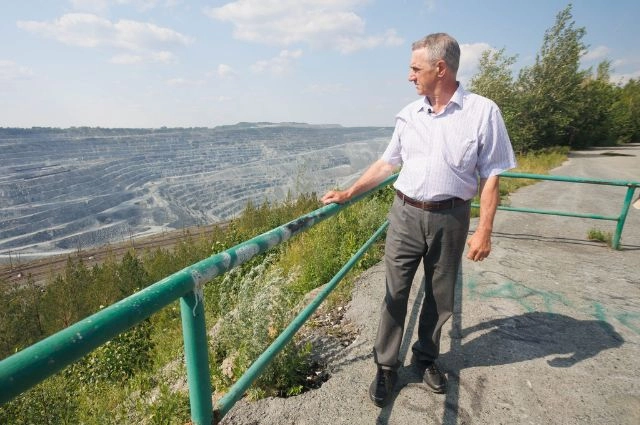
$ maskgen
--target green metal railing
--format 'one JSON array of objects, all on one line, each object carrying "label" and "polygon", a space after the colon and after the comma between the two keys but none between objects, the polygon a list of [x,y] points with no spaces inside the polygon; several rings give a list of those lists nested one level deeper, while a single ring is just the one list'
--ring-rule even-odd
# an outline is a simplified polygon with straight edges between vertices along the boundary
[{"label": "green metal railing", "polygon": [[[633,197],[634,192],[636,188],[640,187],[640,182],[616,180],[595,179],[566,176],[530,174],[528,173],[504,172],[499,177],[518,178],[578,183],[628,187],[627,188],[620,215],[616,216],[605,216],[597,214],[590,214],[555,211],[526,208],[520,208],[505,206],[500,206],[497,208],[501,210],[563,216],[583,218],[616,221],[617,222],[615,234],[612,239],[612,248],[617,250],[620,246],[620,241],[624,225]],[[475,203],[471,205],[476,208],[480,206]]]},{"label": "green metal railing", "polygon": [[[332,216],[375,191],[394,182],[398,175],[393,175],[376,187],[343,204],[330,204],[188,267],[148,287],[5,359],[0,362],[0,406],[64,368],[176,300],[180,299],[187,377],[190,397],[191,417],[194,424],[211,424],[214,418],[208,356],[206,327],[203,303],[203,287],[205,283]],[[242,395],[264,368],[292,337],[349,270],[387,227],[386,221],[329,283],[317,297],[304,309],[219,402],[215,412],[216,421],[221,419]]]},{"label": "green metal railing", "polygon": [[[214,278],[321,222],[395,180],[398,175],[393,175],[373,189],[356,197],[344,204],[330,204],[188,267],[15,354],[0,362],[0,405],[8,401],[74,362],[176,300],[180,298],[183,335],[192,420],[194,424],[209,424],[220,421],[280,350],[285,346],[370,246],[386,229],[388,222],[384,223],[344,266],[313,300],[286,328],[213,408],[207,345],[207,331],[204,314],[203,285]],[[617,217],[506,207],[498,207],[502,210],[569,216],[618,221],[612,246],[617,249],[624,224],[635,190],[640,183],[614,180],[602,180],[508,172],[500,175],[506,177],[623,186],[628,187],[621,214]]]}]

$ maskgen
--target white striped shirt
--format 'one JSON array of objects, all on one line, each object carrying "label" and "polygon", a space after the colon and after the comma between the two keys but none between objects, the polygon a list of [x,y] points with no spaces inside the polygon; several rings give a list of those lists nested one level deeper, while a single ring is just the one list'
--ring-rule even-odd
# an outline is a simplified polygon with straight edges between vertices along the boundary
[{"label": "white striped shirt", "polygon": [[403,165],[394,187],[410,197],[422,201],[436,201],[454,197],[470,200],[478,191],[478,177],[486,179],[516,166],[515,157],[500,110],[494,102],[482,96],[465,91],[460,84],[446,107],[439,114],[429,113],[430,105],[426,97],[409,104],[396,116],[396,125],[391,141],[382,156],[382,160],[396,166]]}]

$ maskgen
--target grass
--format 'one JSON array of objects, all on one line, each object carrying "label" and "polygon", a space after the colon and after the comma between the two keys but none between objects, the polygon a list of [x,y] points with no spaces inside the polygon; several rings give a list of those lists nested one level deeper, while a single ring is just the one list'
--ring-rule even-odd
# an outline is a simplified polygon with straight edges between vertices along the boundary
[{"label": "grass", "polygon": [[591,241],[596,241],[605,243],[607,246],[612,247],[612,239],[613,237],[611,232],[604,232],[600,230],[595,228],[591,228],[587,234],[587,239]]},{"label": "grass", "polygon": [[[549,171],[561,165],[566,160],[569,151],[569,147],[554,147],[517,156],[517,162],[518,166],[514,169],[509,171],[515,172],[535,174],[548,174]],[[502,178],[500,184],[501,196],[511,193],[522,187],[536,183],[536,180],[531,179],[509,178]]]}]

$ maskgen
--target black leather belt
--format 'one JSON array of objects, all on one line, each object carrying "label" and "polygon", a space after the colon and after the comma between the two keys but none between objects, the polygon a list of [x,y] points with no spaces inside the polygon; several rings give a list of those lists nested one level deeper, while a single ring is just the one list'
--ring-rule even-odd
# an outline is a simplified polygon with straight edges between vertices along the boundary
[{"label": "black leather belt", "polygon": [[468,202],[460,198],[455,197],[439,201],[420,201],[409,197],[405,195],[400,191],[396,189],[397,196],[407,204],[428,211],[434,211],[452,209],[462,205]]}]

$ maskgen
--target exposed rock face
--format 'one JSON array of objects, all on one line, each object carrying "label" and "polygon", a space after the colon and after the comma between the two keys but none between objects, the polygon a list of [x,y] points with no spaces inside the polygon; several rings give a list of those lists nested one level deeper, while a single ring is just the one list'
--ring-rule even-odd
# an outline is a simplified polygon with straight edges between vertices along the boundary
[{"label": "exposed rock face", "polygon": [[91,128],[53,129],[0,129],[0,257],[18,253],[23,255],[68,251],[124,240],[134,235],[209,223],[227,219],[241,211],[250,200],[256,204],[284,199],[289,192],[294,197],[300,193],[321,192],[335,186],[344,186],[381,154],[392,132],[391,128],[344,128],[337,126],[316,126],[294,123],[243,123],[210,129],[95,129]]}]

